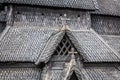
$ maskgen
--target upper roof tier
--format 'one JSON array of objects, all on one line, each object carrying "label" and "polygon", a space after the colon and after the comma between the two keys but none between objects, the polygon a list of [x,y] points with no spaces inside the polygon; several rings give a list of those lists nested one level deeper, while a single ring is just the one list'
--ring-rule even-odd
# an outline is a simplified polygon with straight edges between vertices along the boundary
[{"label": "upper roof tier", "polygon": [[56,7],[71,8],[84,9],[93,10],[97,9],[97,1],[95,0],[1,0],[0,3],[8,3],[23,4],[35,5],[46,6]]},{"label": "upper roof tier", "polygon": [[97,0],[99,8],[99,9],[94,12],[96,14],[109,15],[120,16],[120,0]]},{"label": "upper roof tier", "polygon": [[108,15],[116,16],[120,16],[120,0],[0,0],[0,3],[7,4],[11,3],[12,4],[22,4],[27,5],[25,4],[29,5],[33,5],[44,6],[53,7],[66,8],[81,9],[91,10],[95,10],[97,11],[93,12],[93,14],[97,14]]}]

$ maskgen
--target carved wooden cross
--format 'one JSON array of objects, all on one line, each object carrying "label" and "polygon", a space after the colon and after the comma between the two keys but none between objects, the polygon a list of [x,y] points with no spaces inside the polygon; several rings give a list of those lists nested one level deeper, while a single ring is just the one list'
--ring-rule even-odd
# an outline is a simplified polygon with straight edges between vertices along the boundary
[{"label": "carved wooden cross", "polygon": [[[67,21],[71,20],[65,16],[67,16],[68,15],[64,14],[64,17],[61,18],[62,22],[62,26],[66,26],[67,25]],[[63,24],[63,22],[64,22],[64,23]]]},{"label": "carved wooden cross", "polygon": [[71,52],[69,52],[71,55],[71,59],[75,59],[75,54],[77,54],[77,51],[76,53],[74,48],[71,48]]}]

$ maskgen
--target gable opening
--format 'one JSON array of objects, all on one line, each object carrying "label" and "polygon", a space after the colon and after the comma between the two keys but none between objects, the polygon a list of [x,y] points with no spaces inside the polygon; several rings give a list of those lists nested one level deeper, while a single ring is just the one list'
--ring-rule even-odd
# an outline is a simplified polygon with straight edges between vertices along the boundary
[{"label": "gable opening", "polygon": [[66,34],[58,45],[55,51],[54,50],[54,55],[68,55],[69,52],[73,46],[67,35]]},{"label": "gable opening", "polygon": [[70,80],[78,80],[78,78],[76,74],[74,73],[76,72],[73,72],[70,78]]}]

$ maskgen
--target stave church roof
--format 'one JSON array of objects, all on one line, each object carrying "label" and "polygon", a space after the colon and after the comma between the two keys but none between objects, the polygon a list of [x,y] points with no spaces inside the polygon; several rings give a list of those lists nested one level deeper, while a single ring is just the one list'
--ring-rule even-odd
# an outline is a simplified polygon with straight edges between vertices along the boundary
[{"label": "stave church roof", "polygon": [[[69,28],[59,27],[61,29],[49,28],[43,27],[45,28],[30,26],[19,26],[23,24],[22,23],[18,23],[19,27],[17,26],[7,27],[4,32],[0,34],[0,80],[72,80],[70,79],[73,73],[77,76],[78,80],[120,80],[120,46],[117,44],[120,44],[120,36],[102,35],[97,34],[93,29],[88,29],[82,30],[77,28],[73,26],[69,26]],[[44,6],[61,8],[70,9],[82,9],[91,11],[95,11],[91,14],[101,15],[114,16],[120,16],[120,4],[119,0],[0,0],[1,5],[2,4],[15,4]],[[54,54],[54,52],[59,44],[63,39],[66,34],[68,38],[75,49],[82,59],[77,58],[76,60],[72,59],[71,60],[70,62],[63,62],[52,61]],[[6,12],[2,11],[4,12],[0,12],[0,22],[3,21],[1,22],[7,21],[6,18]],[[42,64],[43,65],[45,66],[41,68]],[[72,63],[73,60],[76,63]]]},{"label": "stave church roof", "polygon": [[72,42],[75,46],[78,51],[83,57],[86,63],[87,62],[120,62],[120,54],[116,51],[115,53],[111,48],[110,46],[105,43],[104,42],[93,30],[77,31],[64,31],[50,30],[45,30],[38,28],[24,28],[26,27],[17,28],[11,27],[4,37],[1,39],[0,44],[0,61],[3,62],[14,61],[23,62],[25,61],[30,62],[34,62],[38,64],[40,62],[44,62],[48,60],[50,60],[49,59],[57,46],[58,43],[60,42],[64,35],[66,33],[69,37]]},{"label": "stave church roof", "polygon": [[0,3],[4,4],[8,3],[21,4],[26,4],[33,5],[44,6],[59,7],[67,8],[80,9],[95,10],[97,11],[93,12],[93,14],[109,15],[118,16],[120,16],[120,11],[119,13],[120,9],[120,4],[119,6],[120,1],[118,0],[1,0]]}]

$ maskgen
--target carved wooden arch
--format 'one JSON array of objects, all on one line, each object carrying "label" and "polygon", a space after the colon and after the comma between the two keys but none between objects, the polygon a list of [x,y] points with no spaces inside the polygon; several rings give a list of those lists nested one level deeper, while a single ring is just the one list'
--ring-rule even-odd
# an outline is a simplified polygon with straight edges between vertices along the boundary
[{"label": "carved wooden arch", "polygon": [[[86,73],[84,69],[83,68],[79,68],[79,66],[75,65],[77,66],[73,66],[70,71],[69,74],[64,75],[66,76],[66,78],[63,76],[62,75],[63,80],[72,80],[71,77],[73,77],[75,74],[76,80],[88,80],[85,74]],[[65,69],[62,74],[64,73],[65,74],[66,73]],[[66,70],[67,70],[67,69],[66,68]],[[73,76],[73,74],[74,74],[74,75]]]}]

